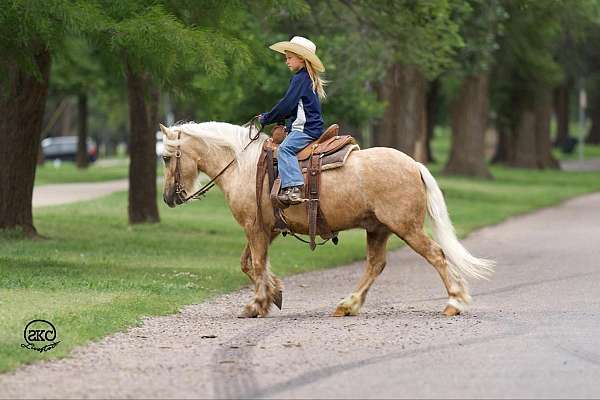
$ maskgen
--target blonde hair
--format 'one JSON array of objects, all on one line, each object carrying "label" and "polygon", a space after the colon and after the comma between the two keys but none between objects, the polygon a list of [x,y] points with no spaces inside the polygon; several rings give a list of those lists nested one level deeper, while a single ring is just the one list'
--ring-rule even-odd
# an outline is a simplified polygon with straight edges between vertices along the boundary
[{"label": "blonde hair", "polygon": [[313,86],[314,91],[318,96],[321,101],[327,97],[324,87],[329,82],[323,79],[322,79],[319,73],[315,70],[310,61],[300,57],[305,61],[305,65],[311,79]]}]

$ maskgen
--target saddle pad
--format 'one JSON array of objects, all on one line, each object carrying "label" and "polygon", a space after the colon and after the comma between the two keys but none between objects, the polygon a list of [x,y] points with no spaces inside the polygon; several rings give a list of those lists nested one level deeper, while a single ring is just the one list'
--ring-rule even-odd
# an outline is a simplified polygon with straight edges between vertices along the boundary
[{"label": "saddle pad", "polygon": [[[343,166],[351,152],[355,150],[360,150],[359,145],[355,144],[348,144],[333,153],[323,156],[321,162],[321,171],[338,168]],[[306,174],[308,169],[309,159],[301,161],[300,162],[301,169],[303,174]]]}]

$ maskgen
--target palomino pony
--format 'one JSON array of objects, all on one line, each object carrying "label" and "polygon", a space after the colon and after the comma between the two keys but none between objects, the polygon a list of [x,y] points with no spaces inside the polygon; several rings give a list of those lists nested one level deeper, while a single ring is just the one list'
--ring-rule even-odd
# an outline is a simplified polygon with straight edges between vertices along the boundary
[{"label": "palomino pony", "polygon": [[[355,291],[338,304],[334,316],[358,315],[369,289],[386,264],[386,245],[390,235],[395,233],[437,270],[448,293],[448,302],[442,314],[449,316],[460,314],[471,300],[465,278],[487,278],[493,271],[494,261],[473,257],[459,242],[449,217],[443,196],[434,178],[425,166],[399,151],[389,148],[379,147],[353,151],[342,168],[323,171],[321,178],[321,208],[333,232],[363,227],[367,232],[367,267]],[[223,192],[234,217],[244,230],[248,241],[241,257],[241,269],[255,285],[254,297],[244,308],[241,317],[267,316],[272,304],[281,307],[283,283],[270,271],[268,247],[278,234],[272,231],[274,217],[267,184],[263,184],[261,210],[257,210],[256,195],[257,162],[267,135],[262,134],[251,143],[249,128],[218,122],[180,124],[167,128],[161,125],[164,136],[164,200],[171,208],[185,201],[185,193],[192,193],[200,171],[213,178],[231,161],[236,161],[214,181]],[[308,228],[306,204],[299,204],[285,209],[285,218],[294,232],[308,234]],[[430,216],[435,240],[430,239],[423,229],[426,212]]]}]

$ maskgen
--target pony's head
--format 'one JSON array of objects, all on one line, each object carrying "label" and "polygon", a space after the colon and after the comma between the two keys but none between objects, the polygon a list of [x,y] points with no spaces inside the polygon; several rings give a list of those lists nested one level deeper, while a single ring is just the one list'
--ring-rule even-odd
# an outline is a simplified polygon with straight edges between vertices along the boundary
[{"label": "pony's head", "polygon": [[181,146],[186,142],[185,138],[181,136],[181,131],[168,128],[161,124],[160,128],[163,134],[163,139],[164,149],[163,153],[164,169],[164,185],[163,198],[165,202],[170,208],[183,203],[188,195],[193,192],[194,185],[198,177],[199,173],[198,165],[193,156],[193,150],[192,146]]}]

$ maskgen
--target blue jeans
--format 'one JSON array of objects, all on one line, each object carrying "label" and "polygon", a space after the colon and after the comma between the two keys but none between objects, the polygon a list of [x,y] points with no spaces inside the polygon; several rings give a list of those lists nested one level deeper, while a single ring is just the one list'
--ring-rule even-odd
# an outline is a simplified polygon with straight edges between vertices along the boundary
[{"label": "blue jeans", "polygon": [[281,187],[285,188],[293,186],[300,186],[304,184],[304,180],[300,168],[299,163],[296,156],[298,152],[304,148],[310,143],[316,139],[301,131],[292,131],[287,136],[285,140],[280,144],[278,151],[278,168],[281,179]]}]

